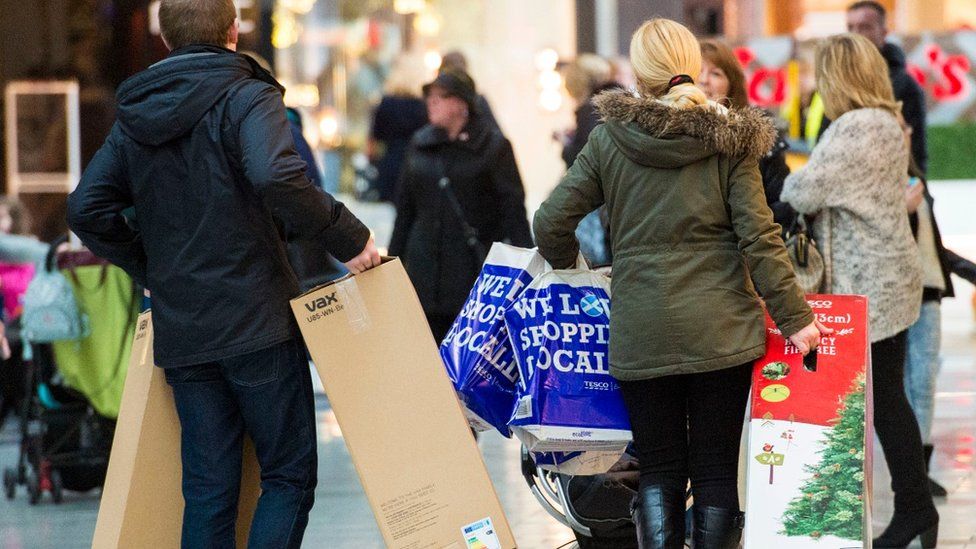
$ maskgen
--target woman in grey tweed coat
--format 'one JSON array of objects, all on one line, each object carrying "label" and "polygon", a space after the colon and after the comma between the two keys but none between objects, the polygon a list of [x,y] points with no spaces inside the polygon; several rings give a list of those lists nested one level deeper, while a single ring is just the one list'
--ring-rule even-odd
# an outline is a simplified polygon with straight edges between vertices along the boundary
[{"label": "woman in grey tweed coat", "polygon": [[904,547],[919,536],[924,548],[935,547],[939,519],[929,489],[919,428],[907,399],[903,383],[907,328],[918,318],[922,295],[921,265],[908,220],[904,196],[906,186],[909,149],[902,126],[900,106],[894,99],[886,65],[877,48],[863,37],[847,34],[829,38],[817,48],[816,60],[817,84],[832,122],[807,164],[786,179],[781,197],[802,214],[817,216],[813,228],[827,265],[826,292],[841,294],[860,294],[868,296],[874,403],[874,425],[892,476],[892,488],[895,493],[895,515],[889,527],[874,542],[874,547]]}]

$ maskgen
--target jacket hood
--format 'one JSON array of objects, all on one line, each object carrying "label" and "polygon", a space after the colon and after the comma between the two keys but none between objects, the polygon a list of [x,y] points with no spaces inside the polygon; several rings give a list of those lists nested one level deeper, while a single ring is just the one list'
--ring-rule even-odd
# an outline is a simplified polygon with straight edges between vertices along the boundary
[{"label": "jacket hood", "polygon": [[778,134],[768,116],[759,109],[751,107],[729,110],[714,104],[705,107],[686,109],[676,109],[652,99],[635,96],[625,91],[605,91],[595,97],[593,101],[612,139],[627,157],[642,165],[664,168],[682,167],[718,153],[734,157],[760,158],[771,150]]},{"label": "jacket hood", "polygon": [[880,50],[883,57],[889,66],[889,70],[905,69],[906,65],[906,57],[902,49],[893,43],[886,42]]},{"label": "jacket hood", "polygon": [[155,146],[184,135],[190,131],[209,109],[221,100],[234,83],[255,77],[283,90],[270,74],[259,67],[251,58],[217,46],[188,46],[173,51],[170,56],[123,82],[117,93],[119,123],[122,130],[133,139],[143,144]]}]

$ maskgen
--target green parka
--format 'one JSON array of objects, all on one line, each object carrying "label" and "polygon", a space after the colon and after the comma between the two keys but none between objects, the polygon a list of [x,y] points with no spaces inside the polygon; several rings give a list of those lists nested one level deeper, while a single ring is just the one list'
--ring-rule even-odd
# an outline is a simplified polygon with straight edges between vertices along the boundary
[{"label": "green parka", "polygon": [[539,252],[556,268],[569,268],[576,260],[579,245],[573,232],[582,217],[604,204],[608,206],[613,257],[610,371],[620,381],[717,370],[749,362],[763,356],[766,338],[762,307],[757,288],[784,337],[792,335],[813,321],[813,315],[797,282],[777,226],[767,205],[757,162],[773,146],[776,133],[769,119],[757,108],[724,112],[717,106],[676,109],[652,100],[613,90],[593,99],[605,123],[597,127],[564,178],[535,216],[534,229]]}]

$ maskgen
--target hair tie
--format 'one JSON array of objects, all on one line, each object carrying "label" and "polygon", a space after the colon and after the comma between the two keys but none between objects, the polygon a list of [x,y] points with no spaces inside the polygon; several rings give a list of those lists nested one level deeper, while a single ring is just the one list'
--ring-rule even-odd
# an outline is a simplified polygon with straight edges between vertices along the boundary
[{"label": "hair tie", "polygon": [[670,79],[667,87],[667,91],[670,91],[670,89],[678,85],[685,84],[693,84],[694,82],[691,76],[685,74],[681,74],[675,76]]}]

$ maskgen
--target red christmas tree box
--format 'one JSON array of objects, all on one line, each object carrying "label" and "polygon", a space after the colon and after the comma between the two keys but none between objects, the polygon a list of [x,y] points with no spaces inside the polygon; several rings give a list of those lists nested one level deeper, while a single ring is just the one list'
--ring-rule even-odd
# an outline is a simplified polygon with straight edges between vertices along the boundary
[{"label": "red christmas tree box", "polygon": [[850,295],[807,295],[807,299],[819,321],[836,332],[822,338],[815,362],[807,360],[783,337],[767,314],[767,353],[754,367],[748,435],[745,541],[745,549],[842,548],[870,547],[871,447],[873,436],[871,410],[867,297]]}]

